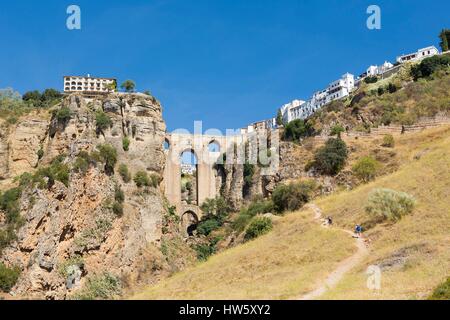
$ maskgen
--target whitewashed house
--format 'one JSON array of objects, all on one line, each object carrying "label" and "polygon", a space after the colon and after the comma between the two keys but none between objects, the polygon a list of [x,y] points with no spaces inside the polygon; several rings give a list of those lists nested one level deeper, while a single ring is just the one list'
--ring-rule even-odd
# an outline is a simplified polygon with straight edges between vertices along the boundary
[{"label": "whitewashed house", "polygon": [[397,62],[399,63],[403,63],[412,61],[416,61],[429,57],[439,54],[439,50],[434,46],[430,46],[422,49],[420,49],[416,52],[404,55],[397,57]]}]

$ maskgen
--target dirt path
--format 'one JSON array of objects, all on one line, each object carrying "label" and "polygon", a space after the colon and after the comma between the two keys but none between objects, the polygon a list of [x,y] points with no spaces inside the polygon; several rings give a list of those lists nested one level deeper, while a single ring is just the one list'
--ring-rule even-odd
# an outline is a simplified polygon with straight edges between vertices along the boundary
[{"label": "dirt path", "polygon": [[[357,252],[348,258],[339,263],[336,269],[323,281],[319,283],[316,289],[300,297],[300,300],[310,300],[318,298],[331,288],[335,287],[345,274],[353,268],[368,254],[368,250],[365,243],[363,239],[359,238],[355,238],[357,248]],[[322,211],[316,204],[312,204],[307,205],[314,211],[314,219],[320,221],[322,215]],[[342,229],[338,229],[340,230],[352,236],[353,236],[353,232]]]}]

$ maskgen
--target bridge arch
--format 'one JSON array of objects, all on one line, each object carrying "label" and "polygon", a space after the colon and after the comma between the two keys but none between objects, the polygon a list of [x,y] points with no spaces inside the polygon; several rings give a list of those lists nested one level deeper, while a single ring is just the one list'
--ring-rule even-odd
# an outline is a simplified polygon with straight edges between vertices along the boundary
[{"label": "bridge arch", "polygon": [[198,214],[194,212],[194,210],[189,209],[182,214],[181,219],[182,228],[188,236],[193,236],[195,231],[197,228],[199,222],[199,218]]},{"label": "bridge arch", "polygon": [[[184,207],[189,204],[182,200],[181,180],[182,164],[182,154],[188,151],[195,155],[196,159],[196,171],[197,175],[196,179],[197,183],[196,188],[197,208],[194,212],[199,220],[201,217],[201,211],[199,208],[207,198],[215,198],[219,192],[216,187],[216,179],[215,164],[221,153],[225,151],[227,147],[227,141],[225,136],[202,135],[182,133],[171,133],[166,135],[166,140],[171,146],[165,150],[166,159],[166,163],[164,175],[165,190],[165,194],[170,204],[176,206],[178,215],[182,217],[185,212]],[[211,144],[215,145],[211,153],[209,148]]]}]

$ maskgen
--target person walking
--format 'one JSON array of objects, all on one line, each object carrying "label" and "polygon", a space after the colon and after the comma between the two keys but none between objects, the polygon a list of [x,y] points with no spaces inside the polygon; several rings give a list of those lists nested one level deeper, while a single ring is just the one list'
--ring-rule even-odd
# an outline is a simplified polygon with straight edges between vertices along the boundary
[{"label": "person walking", "polygon": [[355,227],[355,235],[357,238],[361,237],[362,233],[362,229],[361,225],[357,224]]}]

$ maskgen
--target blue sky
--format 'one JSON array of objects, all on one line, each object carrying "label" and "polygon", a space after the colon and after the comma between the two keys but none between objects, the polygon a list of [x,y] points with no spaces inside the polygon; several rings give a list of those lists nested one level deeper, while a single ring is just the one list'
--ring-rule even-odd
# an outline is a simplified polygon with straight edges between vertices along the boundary
[{"label": "blue sky", "polygon": [[[306,99],[315,91],[321,89],[347,71],[356,74],[363,72],[369,64],[379,64],[387,59],[393,61],[397,55],[430,45],[438,45],[438,32],[445,27],[449,28],[450,1],[439,0],[421,1],[412,0],[366,1],[319,0],[301,1],[234,0],[80,1],[49,1],[26,1],[2,2],[0,12],[0,27],[2,40],[0,50],[0,88],[11,87],[21,92],[52,87],[62,90],[62,76],[90,74],[96,76],[117,77],[119,82],[129,78],[136,81],[138,90],[149,90],[162,102],[168,129],[185,128],[192,131],[194,120],[203,120],[203,129],[216,128],[222,130],[242,127],[249,123],[274,116],[278,107],[296,98]],[[69,31],[66,27],[66,9],[71,3],[81,6],[82,30]],[[371,4],[380,5],[382,12],[382,29],[374,31],[366,28],[366,9]]]}]

